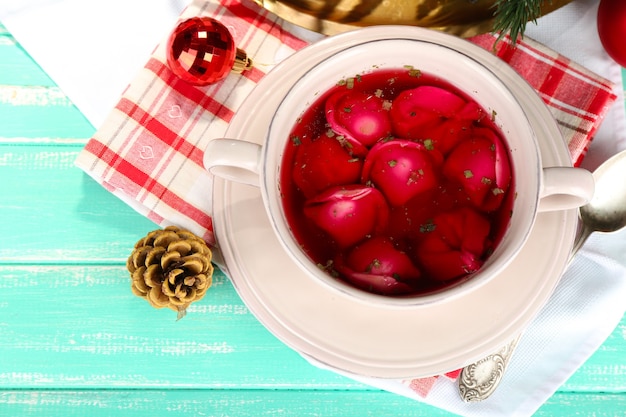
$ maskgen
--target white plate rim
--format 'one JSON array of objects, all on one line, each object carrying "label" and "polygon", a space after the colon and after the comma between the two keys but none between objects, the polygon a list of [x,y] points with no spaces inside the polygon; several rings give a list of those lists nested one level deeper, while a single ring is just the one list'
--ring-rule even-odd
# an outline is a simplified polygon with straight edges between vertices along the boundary
[{"label": "white plate rim", "polygon": [[[302,327],[323,327],[324,323],[314,322],[321,319],[312,312],[310,324],[300,318],[300,322],[295,322],[287,311],[298,313],[294,308],[305,309],[311,306],[293,306],[267,293],[268,282],[276,276],[276,272],[291,266],[287,255],[278,251],[269,256],[265,250],[257,255],[248,248],[244,254],[241,250],[252,235],[271,242],[275,238],[268,222],[263,224],[263,212],[259,217],[260,191],[249,186],[229,183],[215,177],[213,187],[213,218],[216,237],[231,279],[239,295],[250,310],[268,330],[293,349],[333,368],[360,375],[387,378],[408,378],[429,376],[456,369],[497,349],[522,330],[544,305],[560,278],[567,262],[573,241],[577,222],[576,210],[540,214],[527,244],[517,260],[513,262],[501,277],[454,302],[465,308],[461,311],[450,310],[450,314],[470,314],[472,309],[490,308],[481,298],[503,285],[503,280],[520,281],[520,274],[547,277],[541,283],[537,282],[534,297],[525,308],[516,307],[515,311],[504,311],[490,323],[477,323],[474,327],[464,328],[457,346],[440,346],[441,352],[435,352],[436,344],[431,343],[428,351],[416,347],[414,357],[395,360],[393,345],[388,356],[378,357],[385,345],[365,346],[358,352],[346,350],[339,340],[331,341],[351,329],[340,327],[322,334],[312,334]],[[255,141],[262,140],[262,134],[253,138],[245,137],[245,131],[263,132],[263,124],[269,121],[257,103],[267,103],[281,94],[279,88],[264,90],[255,88],[237,112],[225,135]],[[419,28],[375,27],[343,34],[344,46],[375,38],[391,38],[396,37],[445,42],[455,47],[475,52],[477,47],[454,37]],[[529,115],[539,133],[548,137],[561,136],[550,113],[530,87],[524,82],[518,86],[524,94],[523,100],[529,104]],[[417,306],[407,309],[388,309],[372,313],[394,316],[414,328],[430,329],[428,322],[415,318],[433,313],[433,306]],[[543,140],[541,149],[544,166],[571,166],[571,160],[564,144]],[[327,39],[305,48],[298,56],[299,63],[317,59],[339,48]],[[251,214],[233,207],[242,202],[257,210],[256,225],[247,232],[237,226],[249,220]],[[485,59],[491,69],[510,77],[517,82],[509,66],[493,57]],[[343,299],[335,293],[322,295],[333,298],[330,304],[336,309],[355,308],[354,300]],[[269,72],[261,82],[282,84],[279,72]],[[367,334],[357,332],[351,335],[359,341],[374,341]],[[445,332],[458,332],[459,328],[449,325]],[[288,68],[291,57],[279,65]],[[369,327],[367,333],[375,334],[378,329]],[[264,248],[277,248],[269,243]],[[293,287],[286,286],[285,291],[292,291]],[[249,123],[255,123],[254,129],[250,129]],[[296,276],[295,281],[306,279]],[[546,240],[546,232],[552,238]]]}]

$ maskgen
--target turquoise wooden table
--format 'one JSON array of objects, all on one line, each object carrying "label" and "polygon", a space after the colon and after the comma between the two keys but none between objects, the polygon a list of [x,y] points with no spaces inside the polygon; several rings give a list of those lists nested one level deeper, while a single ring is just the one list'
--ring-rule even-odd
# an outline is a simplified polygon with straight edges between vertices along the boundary
[{"label": "turquoise wooden table", "polygon": [[[446,416],[444,411],[363,385],[311,366],[262,327],[241,302],[228,279],[219,271],[215,274],[213,287],[204,299],[190,307],[188,316],[177,322],[175,312],[154,309],[131,293],[125,262],[135,241],[157,227],[99,186],[72,164],[94,129],[4,28],[0,26],[0,263],[0,416],[255,416]],[[602,346],[538,412],[537,416],[626,416],[626,317]]]}]

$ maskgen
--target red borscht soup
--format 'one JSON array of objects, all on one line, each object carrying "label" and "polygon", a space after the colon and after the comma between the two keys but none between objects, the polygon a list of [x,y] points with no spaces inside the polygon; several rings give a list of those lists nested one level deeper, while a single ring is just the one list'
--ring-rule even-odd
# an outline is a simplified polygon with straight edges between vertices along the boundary
[{"label": "red borscht soup", "polygon": [[505,140],[494,123],[495,113],[489,113],[458,89],[432,75],[408,67],[394,70],[382,69],[344,80],[320,96],[295,122],[281,163],[280,188],[286,218],[303,251],[328,274],[363,290],[386,295],[415,295],[442,289],[478,271],[497,245],[510,220],[512,201],[512,172]]}]

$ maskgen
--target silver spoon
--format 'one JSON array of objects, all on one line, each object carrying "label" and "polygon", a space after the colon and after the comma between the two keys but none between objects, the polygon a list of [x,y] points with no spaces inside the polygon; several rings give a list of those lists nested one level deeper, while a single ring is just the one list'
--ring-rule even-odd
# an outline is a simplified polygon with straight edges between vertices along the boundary
[{"label": "silver spoon", "polygon": [[592,200],[586,205],[580,208],[580,214],[582,226],[572,252],[572,256],[577,253],[589,236],[594,232],[614,232],[626,227],[626,151],[622,151],[606,161],[594,171],[595,189]]},{"label": "silver spoon", "polygon": [[[581,224],[570,258],[571,261],[590,235],[594,232],[614,232],[626,227],[626,151],[622,151],[601,164],[593,173],[595,184],[595,191],[592,200],[579,209]],[[513,352],[521,335],[520,335],[500,350],[463,368],[459,376],[459,393],[464,402],[479,402],[489,397],[495,390],[501,381]]]}]

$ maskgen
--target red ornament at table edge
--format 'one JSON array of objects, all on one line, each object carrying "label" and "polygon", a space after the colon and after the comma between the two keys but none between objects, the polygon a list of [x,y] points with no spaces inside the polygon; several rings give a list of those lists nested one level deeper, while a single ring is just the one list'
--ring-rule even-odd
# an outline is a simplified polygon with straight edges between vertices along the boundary
[{"label": "red ornament at table edge", "polygon": [[221,22],[209,17],[193,17],[179,23],[168,38],[166,56],[168,66],[175,75],[188,83],[199,86],[204,86],[221,81],[231,72],[240,73],[252,67],[252,60],[248,58],[246,52],[236,47],[231,33]]},{"label": "red ornament at table edge", "polygon": [[597,22],[597,31],[602,44],[608,55],[620,65],[626,68],[626,0],[601,0],[598,7]]}]

